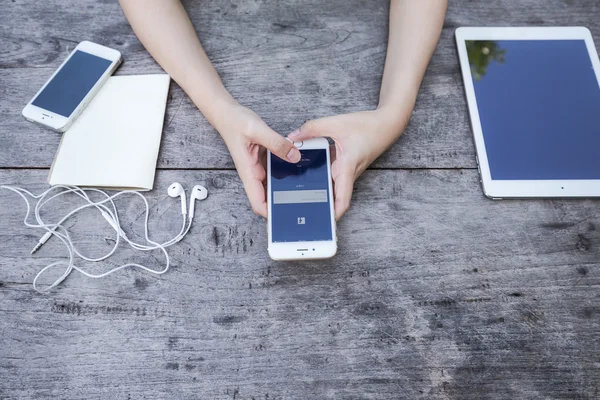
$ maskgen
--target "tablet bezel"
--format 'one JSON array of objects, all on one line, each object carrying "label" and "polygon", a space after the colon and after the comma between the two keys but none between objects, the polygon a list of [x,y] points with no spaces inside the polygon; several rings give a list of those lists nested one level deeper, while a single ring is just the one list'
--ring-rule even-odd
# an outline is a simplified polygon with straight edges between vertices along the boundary
[{"label": "tablet bezel", "polygon": [[600,179],[596,180],[492,180],[484,140],[466,46],[466,41],[473,40],[584,40],[600,87],[600,63],[590,30],[584,27],[459,27],[455,33],[463,79],[467,100],[472,130],[474,137],[478,163],[484,194],[488,197],[495,199],[510,198],[547,197],[600,197]]}]

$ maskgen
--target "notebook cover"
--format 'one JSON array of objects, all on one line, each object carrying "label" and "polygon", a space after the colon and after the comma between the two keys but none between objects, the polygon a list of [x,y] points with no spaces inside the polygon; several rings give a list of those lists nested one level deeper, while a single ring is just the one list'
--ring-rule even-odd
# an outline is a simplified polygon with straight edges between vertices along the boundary
[{"label": "notebook cover", "polygon": [[48,179],[50,186],[56,184],[118,189],[152,190],[162,132],[170,79],[167,74],[152,75],[114,76],[109,79],[69,130],[63,134],[60,145],[53,162]]}]

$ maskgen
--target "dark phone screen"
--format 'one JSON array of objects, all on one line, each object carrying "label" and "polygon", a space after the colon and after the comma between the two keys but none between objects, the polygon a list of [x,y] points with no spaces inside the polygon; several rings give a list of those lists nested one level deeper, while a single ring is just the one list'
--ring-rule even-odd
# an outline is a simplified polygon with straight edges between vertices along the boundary
[{"label": "dark phone screen", "polygon": [[43,90],[32,102],[33,105],[60,115],[68,118],[94,86],[112,63],[111,61],[94,55],[77,50]]}]

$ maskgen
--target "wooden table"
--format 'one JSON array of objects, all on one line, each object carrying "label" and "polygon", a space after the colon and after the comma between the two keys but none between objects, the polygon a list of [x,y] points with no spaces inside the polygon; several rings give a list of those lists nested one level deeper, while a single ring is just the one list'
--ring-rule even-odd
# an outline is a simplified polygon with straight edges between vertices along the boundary
[{"label": "wooden table", "polygon": [[[66,256],[63,246],[54,239],[33,256],[28,255],[40,234],[21,225],[25,207],[17,196],[2,190],[0,199],[0,398],[120,399],[163,398],[243,399],[333,398],[479,399],[600,398],[600,200],[491,201],[485,198],[480,187],[453,34],[455,28],[464,25],[585,25],[600,40],[600,3],[594,0],[464,1],[452,0],[441,40],[425,79],[413,117],[404,137],[372,166],[356,184],[352,207],[339,225],[339,254],[329,262],[276,263],[267,258],[265,221],[252,213],[224,143],[177,85],[172,83],[154,191],[149,194],[153,215],[151,227],[157,239],[167,239],[179,229],[179,203],[166,195],[167,184],[177,180],[189,189],[196,184],[208,186],[210,198],[197,206],[197,219],[189,236],[170,251],[175,265],[161,278],[131,269],[97,281],[75,273],[50,295],[34,293],[30,282],[43,266]],[[386,49],[388,2],[376,0],[262,1],[206,0],[186,4],[207,51],[232,95],[261,115],[276,130],[285,135],[307,119],[375,107]],[[136,38],[115,1],[3,1],[0,16],[0,181],[41,191],[61,135],[24,121],[19,112],[79,40],[91,40],[121,50],[125,61],[117,75],[161,72]],[[76,241],[91,254],[100,254],[112,243],[102,240],[112,232],[97,214],[89,211],[70,222]],[[143,261],[158,268],[164,262],[160,254],[140,255],[123,246],[108,266],[91,266],[96,272],[124,260]],[[123,202],[126,230],[141,233],[142,204]],[[62,202],[55,215],[64,213],[68,204]]]}]

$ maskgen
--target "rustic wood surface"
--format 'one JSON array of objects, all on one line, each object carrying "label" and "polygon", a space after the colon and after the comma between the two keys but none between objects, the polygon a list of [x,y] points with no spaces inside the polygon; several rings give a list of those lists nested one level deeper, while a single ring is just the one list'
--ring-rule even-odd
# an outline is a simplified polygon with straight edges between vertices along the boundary
[{"label": "rustic wood surface", "polygon": [[[339,224],[339,255],[321,262],[277,263],[267,258],[265,222],[252,213],[230,158],[219,137],[176,85],[172,83],[155,188],[148,195],[152,209],[151,230],[160,241],[176,233],[180,225],[179,204],[165,194],[168,183],[179,180],[187,187],[203,183],[210,191],[209,199],[197,205],[197,219],[187,239],[170,250],[173,268],[161,278],[130,269],[98,281],[75,273],[50,295],[39,295],[30,287],[34,276],[44,266],[65,257],[65,249],[53,239],[33,257],[28,255],[40,234],[21,225],[25,209],[18,196],[0,190],[0,372],[0,399],[29,398],[139,399],[144,398],[263,399],[312,398],[431,399],[600,399],[600,200],[491,201],[484,197],[480,188],[453,36],[455,27],[465,25],[585,25],[600,38],[600,3],[594,0],[456,1],[451,2],[441,42],[429,69],[407,134],[357,182],[352,208]],[[375,107],[385,53],[388,2],[351,0],[313,1],[249,1],[206,0],[185,3],[206,48],[230,91],[283,134],[309,118]],[[84,0],[35,2],[4,0],[0,14],[0,184],[14,184],[41,192],[60,136],[22,120],[19,111],[77,42],[87,39],[120,49],[125,59],[119,75],[161,71],[135,37],[115,1]],[[91,210],[69,221],[76,241],[90,256],[106,251],[112,230]],[[141,255],[122,245],[110,265],[80,265],[96,272],[132,259],[159,268],[164,260],[159,252]],[[141,233],[142,203],[121,201],[125,228],[132,236]],[[60,202],[47,218],[63,215],[72,203]]]}]

